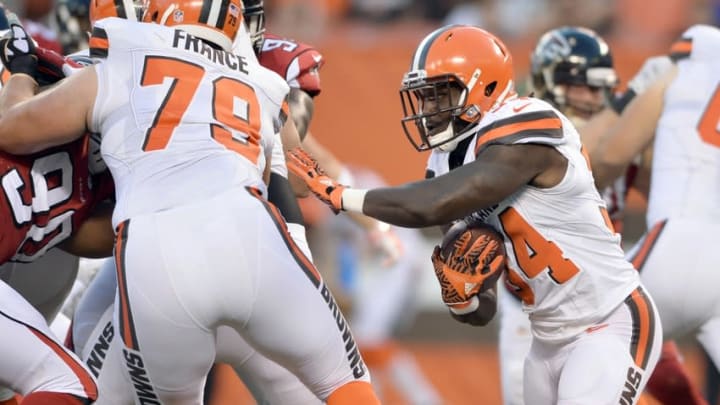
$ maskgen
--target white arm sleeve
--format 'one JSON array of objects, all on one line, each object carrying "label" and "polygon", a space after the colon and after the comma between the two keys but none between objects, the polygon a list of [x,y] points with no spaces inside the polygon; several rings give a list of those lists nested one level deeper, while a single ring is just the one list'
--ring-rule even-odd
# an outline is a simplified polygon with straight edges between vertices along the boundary
[{"label": "white arm sleeve", "polygon": [[276,133],[274,139],[275,141],[273,145],[272,152],[271,168],[271,172],[282,176],[283,177],[288,178],[288,171],[285,158],[284,149],[281,137],[279,133]]}]

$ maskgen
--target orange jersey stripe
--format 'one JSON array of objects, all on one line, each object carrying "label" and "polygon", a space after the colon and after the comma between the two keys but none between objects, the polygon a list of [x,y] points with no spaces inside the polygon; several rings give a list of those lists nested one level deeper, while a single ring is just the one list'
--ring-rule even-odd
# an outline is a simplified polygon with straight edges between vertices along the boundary
[{"label": "orange jersey stripe", "polygon": [[508,144],[520,139],[530,137],[562,138],[562,123],[559,117],[552,111],[539,111],[520,114],[504,119],[499,120],[478,132],[475,152],[476,156],[483,148],[492,144],[504,143]]},{"label": "orange jersey stripe", "polygon": [[0,74],[0,82],[3,86],[9,79],[11,74],[10,71],[3,66]]},{"label": "orange jersey stripe", "polygon": [[652,348],[652,342],[655,325],[654,314],[650,303],[641,287],[631,293],[626,302],[631,312],[633,320],[633,333],[631,347],[631,354],[636,365],[645,370]]},{"label": "orange jersey stripe", "polygon": [[94,27],[89,41],[89,49],[91,57],[102,58],[106,58],[108,54],[109,42],[107,34],[105,30],[98,27]]},{"label": "orange jersey stripe", "polygon": [[125,253],[127,234],[127,228],[128,220],[118,225],[116,234],[115,251],[115,260],[117,276],[118,293],[120,304],[119,312],[120,334],[126,347],[135,350],[139,350],[139,346],[134,331],[127,289],[125,269]]},{"label": "orange jersey stripe", "polygon": [[98,392],[97,387],[95,382],[88,372],[70,355],[57,343],[39,331],[29,326],[28,325],[29,330],[34,334],[57,354],[76,376],[82,385],[86,395],[89,399],[93,401],[97,398]]},{"label": "orange jersey stripe", "polygon": [[670,49],[669,55],[672,60],[675,61],[689,57],[692,51],[692,38],[682,38],[673,44]]},{"label": "orange jersey stripe", "polygon": [[692,50],[692,40],[690,39],[682,39],[682,40],[675,42],[671,47],[670,52],[673,53],[690,53]]},{"label": "orange jersey stripe", "polygon": [[631,259],[632,264],[636,270],[640,271],[644,265],[646,260],[665,226],[666,221],[661,221],[652,227],[644,239],[640,248],[637,252]]},{"label": "orange jersey stripe", "polygon": [[105,38],[91,37],[89,43],[90,48],[101,49],[107,50],[109,47],[109,42],[107,38]]}]

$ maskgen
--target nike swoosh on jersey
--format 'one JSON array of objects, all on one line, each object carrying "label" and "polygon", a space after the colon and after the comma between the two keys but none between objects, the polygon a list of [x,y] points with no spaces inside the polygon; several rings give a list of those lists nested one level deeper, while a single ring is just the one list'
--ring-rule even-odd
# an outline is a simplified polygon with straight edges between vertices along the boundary
[{"label": "nike swoosh on jersey", "polygon": [[606,323],[604,324],[596,325],[589,327],[586,329],[586,333],[592,333],[605,328],[609,326],[610,325]]},{"label": "nike swoosh on jersey", "polygon": [[518,107],[513,107],[513,111],[517,113],[524,109],[532,103],[527,103],[523,105]]}]

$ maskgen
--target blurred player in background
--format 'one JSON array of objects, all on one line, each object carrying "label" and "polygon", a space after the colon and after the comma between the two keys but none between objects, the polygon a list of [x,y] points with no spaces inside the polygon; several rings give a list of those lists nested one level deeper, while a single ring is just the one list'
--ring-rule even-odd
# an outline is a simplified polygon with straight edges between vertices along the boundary
[{"label": "blurred player in background", "polygon": [[635,155],[652,145],[652,176],[646,217],[649,230],[629,254],[641,274],[643,281],[656,300],[666,336],[673,338],[693,332],[716,366],[720,363],[720,303],[712,279],[715,274],[712,270],[720,261],[720,256],[712,241],[720,222],[717,212],[720,194],[717,190],[720,162],[718,127],[720,113],[718,91],[720,62],[716,50],[720,44],[720,31],[716,27],[697,25],[687,29],[670,50],[671,67],[661,78],[650,83],[648,89],[631,100],[617,122],[597,140],[597,147],[590,151],[598,186],[606,185],[625,169]]},{"label": "blurred player in background", "polygon": [[[582,27],[562,27],[551,30],[541,36],[531,56],[531,82],[534,95],[550,103],[563,113],[581,130],[588,120],[597,114],[609,109],[617,81],[610,49],[606,42],[593,31]],[[500,291],[500,362],[504,404],[523,404],[522,383],[523,363],[531,344],[530,321],[522,309],[520,300],[506,291]],[[674,343],[667,343],[663,351],[666,355],[648,384],[647,389],[664,404],[699,404],[699,391],[690,384],[689,378],[680,363]],[[640,159],[636,159],[624,175],[603,190],[602,195],[616,231],[621,233],[624,202],[628,188],[634,185],[638,173],[642,171],[642,183],[647,185],[647,170],[637,164]],[[661,368],[674,370],[670,378],[659,378],[664,374],[658,374]]]},{"label": "blurred player in background", "polygon": [[42,48],[62,54],[63,50],[57,34],[48,24],[48,19],[52,14],[54,7],[54,0],[21,0],[19,6],[21,17],[23,21],[23,25],[28,33],[37,43]]},{"label": "blurred player in background", "polygon": [[[505,235],[509,281],[520,296],[531,319],[533,342],[525,363],[524,397],[527,404],[615,403],[635,404],[659,357],[662,330],[652,301],[641,285],[638,274],[623,256],[619,235],[615,234],[596,188],[576,130],[568,119],[543,100],[519,97],[514,93],[512,59],[505,45],[492,34],[471,26],[450,26],[437,29],[422,40],[413,57],[410,71],[405,75],[401,92],[405,114],[403,125],[409,139],[419,151],[432,149],[427,169],[430,179],[397,187],[367,190],[346,188],[325,176],[316,162],[300,149],[292,153],[287,167],[306,180],[312,191],[333,209],[360,212],[397,226],[416,227],[446,224],[471,215],[476,220],[488,223]],[[470,247],[466,257],[477,259],[451,263],[436,250],[432,258],[446,304],[456,316],[478,316],[484,325],[495,313],[493,280],[502,270],[505,257],[488,257],[483,244]]]}]

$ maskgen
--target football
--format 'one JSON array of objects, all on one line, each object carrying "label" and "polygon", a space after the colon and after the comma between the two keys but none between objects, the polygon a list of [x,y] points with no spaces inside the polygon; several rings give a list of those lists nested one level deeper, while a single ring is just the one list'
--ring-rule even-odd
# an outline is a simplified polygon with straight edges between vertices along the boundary
[{"label": "football", "polygon": [[[447,262],[447,258],[453,257],[463,269],[478,269],[479,252],[487,252],[483,257],[484,261],[481,272],[490,271],[489,265],[498,255],[505,256],[504,239],[502,235],[489,225],[482,223],[469,223],[465,221],[459,221],[450,228],[443,238],[441,245],[441,257]],[[471,304],[463,309],[455,309],[450,305],[449,309],[453,318],[460,322],[475,326],[485,326],[494,316],[497,308],[495,287],[500,276],[504,270],[504,262],[503,268],[485,280],[478,293],[471,298]],[[473,248],[476,242],[480,244]],[[473,254],[467,255],[472,250]]]},{"label": "football", "polygon": [[443,259],[447,259],[456,249],[460,249],[463,258],[467,252],[479,238],[483,240],[484,245],[491,244],[492,251],[487,257],[486,263],[488,263],[498,255],[505,255],[504,241],[504,237],[490,225],[479,222],[468,223],[465,219],[455,223],[445,234],[441,243],[441,254]]}]

